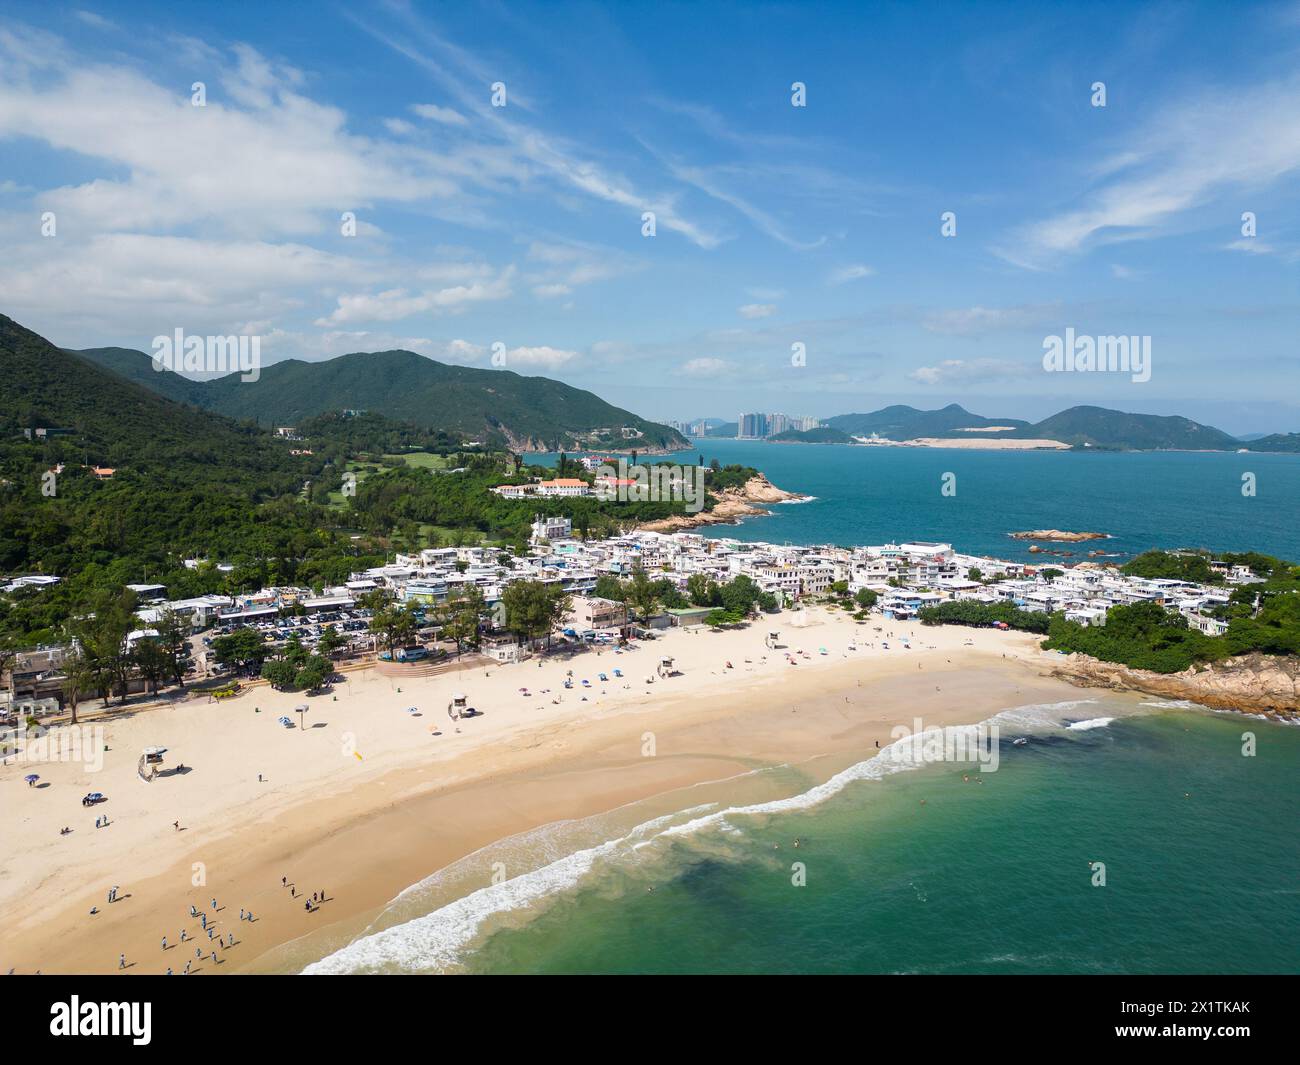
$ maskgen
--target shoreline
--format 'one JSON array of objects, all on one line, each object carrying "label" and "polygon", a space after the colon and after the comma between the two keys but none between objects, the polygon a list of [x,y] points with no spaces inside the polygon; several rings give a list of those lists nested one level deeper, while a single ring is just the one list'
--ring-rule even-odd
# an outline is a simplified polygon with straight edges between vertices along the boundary
[{"label": "shoreline", "polygon": [[[187,909],[218,899],[217,930],[238,943],[192,964],[204,972],[283,971],[284,957],[322,956],[361,930],[401,892],[460,860],[542,826],[594,817],[636,803],[669,802],[685,788],[728,790],[755,770],[783,764],[822,780],[920,713],[932,724],[974,724],[1031,692],[1045,702],[1078,695],[1072,684],[1043,675],[1044,655],[1021,634],[894,625],[891,632],[912,634],[913,650],[866,646],[888,636],[828,612],[812,612],[803,630],[781,617],[783,642],[807,652],[792,668],[782,652],[763,648],[763,626],[721,634],[678,631],[634,653],[475,670],[398,686],[384,677],[352,675],[335,701],[313,704],[305,734],[275,725],[277,710],[298,696],[259,690],[229,703],[165,708],[108,722],[108,762],[90,785],[109,794],[112,825],[100,831],[83,824],[68,838],[57,835],[90,775],[75,763],[45,766],[49,795],[21,786],[22,764],[0,770],[15,799],[11,820],[26,849],[1,863],[0,900],[9,919],[1,967],[20,971],[111,972],[124,951],[133,972],[159,973],[193,959],[174,944],[181,928],[201,947],[208,941]],[[617,662],[636,681],[586,702],[555,704],[517,695],[519,685],[609,669]],[[432,706],[452,687],[466,688],[487,714],[461,723],[463,733],[429,737],[427,721],[400,712],[409,703]],[[145,783],[134,777],[135,745],[146,738],[171,747],[193,772]],[[661,653],[673,653],[684,675],[647,686],[639,677]],[[330,901],[308,914],[302,900],[322,888]],[[120,903],[105,905],[105,891],[119,883]],[[299,886],[295,899],[279,886],[283,875]],[[240,907],[253,910],[256,922],[238,921]],[[961,691],[958,704],[933,688]],[[273,769],[259,785],[256,762]],[[357,745],[350,758],[335,745]],[[265,759],[248,753],[265,744]],[[645,757],[647,735],[657,749]]]}]

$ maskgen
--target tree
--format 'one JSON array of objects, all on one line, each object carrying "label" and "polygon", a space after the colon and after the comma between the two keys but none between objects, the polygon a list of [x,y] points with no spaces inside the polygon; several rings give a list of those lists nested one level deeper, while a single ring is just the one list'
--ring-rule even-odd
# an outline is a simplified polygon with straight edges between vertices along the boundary
[{"label": "tree", "polygon": [[717,585],[704,573],[692,573],[687,580],[687,595],[694,606],[701,607],[717,605],[720,601]]},{"label": "tree", "polygon": [[156,625],[158,636],[155,644],[167,655],[169,671],[174,683],[183,687],[184,679],[184,663],[187,657],[190,628],[189,622],[170,609],[165,609]]},{"label": "tree", "polygon": [[74,625],[74,636],[87,658],[93,665],[97,687],[103,692],[105,706],[110,701],[115,686],[119,689],[124,704],[127,696],[127,679],[131,664],[127,640],[135,622],[134,613],[136,598],[133,592],[123,587],[119,589],[106,588],[98,591],[87,605],[89,609],[82,613]]},{"label": "tree", "polygon": [[506,628],[527,640],[534,640],[546,635],[548,640],[553,629],[560,624],[571,608],[571,600],[558,585],[553,586],[541,581],[524,580],[512,582],[506,586],[502,596],[506,617]]},{"label": "tree", "polygon": [[261,633],[254,629],[245,627],[237,630],[233,633],[215,638],[211,645],[212,652],[218,661],[242,670],[260,669],[267,656],[268,649]]},{"label": "tree", "polygon": [[983,578],[982,571],[977,567],[972,567],[968,570],[967,577],[968,580],[982,582]]},{"label": "tree", "polygon": [[321,689],[333,674],[332,665],[319,655],[309,657],[298,671],[294,679],[296,686],[311,691]]},{"label": "tree", "polygon": [[467,644],[471,646],[477,645],[481,618],[486,608],[485,601],[481,589],[474,585],[466,585],[450,597],[444,606],[442,614],[444,635],[455,641],[458,655],[462,652],[463,646]]},{"label": "tree", "polygon": [[140,674],[149,684],[151,694],[157,694],[160,682],[172,675],[172,661],[167,652],[149,637],[137,640],[131,655],[133,664]]},{"label": "tree", "polygon": [[705,618],[707,624],[715,628],[720,628],[728,626],[741,624],[744,620],[744,615],[722,609],[713,609]]},{"label": "tree", "polygon": [[78,707],[81,697],[95,689],[98,679],[93,663],[88,659],[80,648],[76,648],[64,659],[61,669],[64,674],[63,689],[71,714],[71,724],[76,725],[78,721]]},{"label": "tree", "polygon": [[398,644],[403,643],[410,639],[417,627],[413,609],[406,605],[388,605],[374,612],[370,625],[370,631],[380,636],[391,657]]},{"label": "tree", "polygon": [[726,610],[744,617],[753,611],[762,593],[757,584],[749,576],[739,575],[720,588],[721,605]]},{"label": "tree", "polygon": [[[10,634],[5,634],[0,637],[0,679],[3,679],[5,673],[10,671],[15,663],[18,652],[16,644]],[[10,672],[9,683],[9,702],[12,707],[14,694],[14,678]]]},{"label": "tree", "polygon": [[295,630],[286,642],[281,655],[296,667],[301,667],[309,655],[299,635]]},{"label": "tree", "polygon": [[1048,583],[1063,575],[1063,570],[1055,568],[1045,568],[1039,571],[1039,575],[1043,577]]},{"label": "tree", "polygon": [[651,581],[641,566],[637,565],[633,571],[631,581],[627,591],[626,604],[640,620],[644,621],[654,614],[659,604],[660,598],[655,583]]},{"label": "tree", "polygon": [[317,643],[317,652],[326,658],[330,658],[347,642],[335,626],[329,626],[324,629],[320,638]]},{"label": "tree", "polygon": [[273,688],[283,690],[292,687],[299,671],[294,663],[286,658],[277,658],[264,663],[261,672],[262,677],[267,680]]},{"label": "tree", "polygon": [[878,599],[878,595],[875,591],[863,588],[858,590],[854,597],[859,607],[863,610],[868,610],[875,606]]}]

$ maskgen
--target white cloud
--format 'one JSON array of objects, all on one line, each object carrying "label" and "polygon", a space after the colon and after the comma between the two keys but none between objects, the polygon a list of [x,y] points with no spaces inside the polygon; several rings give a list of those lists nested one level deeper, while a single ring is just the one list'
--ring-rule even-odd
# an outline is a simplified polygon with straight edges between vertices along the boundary
[{"label": "white cloud", "polygon": [[506,350],[504,365],[506,369],[517,369],[522,367],[554,370],[578,358],[578,352],[546,346],[529,347],[522,346]]},{"label": "white cloud", "polygon": [[876,271],[870,266],[859,264],[853,264],[838,269],[832,272],[829,279],[832,284],[841,284],[873,276]]},{"label": "white cloud", "polygon": [[434,104],[415,104],[409,109],[417,116],[447,125],[464,126],[468,125],[468,121],[465,116],[450,108],[444,108]]},{"label": "white cloud", "polygon": [[1006,360],[988,359],[966,360],[955,359],[943,361],[935,366],[921,367],[907,375],[909,379],[927,385],[933,385],[1002,380],[1029,376],[1032,368],[1024,364]]},{"label": "white cloud", "polygon": [[688,360],[681,368],[681,372],[687,376],[697,378],[713,378],[725,375],[735,369],[735,364],[715,357],[702,357]]},{"label": "white cloud", "polygon": [[1009,330],[1021,329],[1040,324],[1051,319],[1059,310],[1058,305],[1039,305],[996,308],[977,306],[929,312],[923,316],[921,324],[927,330],[938,334],[974,337]]},{"label": "white cloud", "polygon": [[331,326],[355,322],[377,321],[394,321],[420,314],[439,314],[456,312],[469,304],[502,299],[511,295],[513,268],[508,268],[498,277],[488,281],[475,281],[443,288],[414,292],[403,289],[392,289],[373,294],[339,295],[337,308],[329,315],[314,322],[319,326]]},{"label": "white cloud", "polygon": [[777,308],[776,304],[747,304],[738,308],[738,313],[743,317],[747,319],[757,319],[769,317],[776,312]]},{"label": "white cloud", "polygon": [[27,137],[104,162],[112,175],[46,191],[38,202],[84,229],[96,231],[171,228],[209,222],[242,236],[306,235],[337,228],[340,212],[380,201],[410,202],[458,195],[460,179],[434,153],[351,134],[342,110],[314,102],[296,91],[303,75],[291,68],[275,67],[246,45],[233,48],[234,62],[219,66],[205,107],[192,107],[188,93],[159,85],[129,68],[80,61],[60,49],[38,74],[20,40],[0,37],[0,137]]},{"label": "white cloud", "polygon": [[1020,228],[994,251],[1012,264],[1041,270],[1097,244],[1154,237],[1165,232],[1179,217],[1227,193],[1248,195],[1300,170],[1300,113],[1295,106],[1300,80],[1260,85],[1247,90],[1212,89],[1167,107],[1131,137],[1131,143],[1107,154],[1088,176],[1099,187],[1084,196],[1081,205]]},{"label": "white cloud", "polygon": [[1247,238],[1243,237],[1224,246],[1225,250],[1237,251],[1254,254],[1272,254],[1275,250],[1273,246],[1256,238]]}]

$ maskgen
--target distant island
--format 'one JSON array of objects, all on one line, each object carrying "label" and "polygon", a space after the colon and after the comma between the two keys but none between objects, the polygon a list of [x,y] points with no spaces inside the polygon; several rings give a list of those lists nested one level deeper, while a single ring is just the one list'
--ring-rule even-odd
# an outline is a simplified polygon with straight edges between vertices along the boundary
[{"label": "distant island", "polygon": [[840,444],[853,443],[853,438],[841,430],[827,426],[815,429],[802,431],[796,430],[789,430],[768,438],[771,442],[788,443],[835,443]]},{"label": "distant island", "polygon": [[[955,403],[936,410],[923,410],[905,405],[893,405],[871,412],[831,416],[818,429],[782,432],[765,438],[772,442],[1006,450],[1045,449],[1057,450],[1138,451],[1159,450],[1300,453],[1300,432],[1238,437],[1184,417],[1131,413],[1088,405],[1074,406],[1035,423],[1007,417],[983,417]],[[707,438],[738,436],[738,422],[713,423],[711,419]]]},{"label": "distant island", "polygon": [[1058,542],[1075,543],[1110,538],[1109,534],[1097,532],[1073,532],[1054,530],[1039,530],[1015,532],[1008,534],[1011,538],[1019,540],[1044,540]]}]

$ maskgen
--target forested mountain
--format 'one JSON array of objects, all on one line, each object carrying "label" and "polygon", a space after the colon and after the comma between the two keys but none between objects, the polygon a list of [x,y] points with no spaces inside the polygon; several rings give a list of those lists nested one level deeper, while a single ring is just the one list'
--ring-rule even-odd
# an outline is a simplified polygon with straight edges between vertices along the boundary
[{"label": "forested mountain", "polygon": [[958,434],[953,432],[964,428],[994,426],[1024,427],[1029,423],[1016,419],[992,419],[973,414],[955,403],[937,410],[922,410],[906,405],[893,405],[873,412],[841,415],[827,419],[825,424],[853,435],[867,436],[873,433],[889,439],[900,440],[948,435],[978,435],[974,434]]},{"label": "forested mountain", "polygon": [[193,382],[169,371],[155,371],[150,355],[119,348],[96,348],[76,353],[161,394],[237,418],[250,418],[265,426],[293,425],[310,416],[347,409],[374,411],[394,419],[525,450],[636,448],[643,451],[689,447],[688,441],[669,427],[646,420],[603,401],[592,393],[544,377],[526,377],[508,370],[490,370],[444,364],[406,350],[351,354],[316,363],[288,360],[264,367],[257,381],[243,381],[238,373],[207,382]]},{"label": "forested mountain", "polygon": [[1242,446],[1241,442],[1220,430],[1182,417],[1133,414],[1092,406],[1075,406],[1007,436],[1059,440],[1074,445],[1133,450],[1175,449],[1180,450],[1235,450]]}]

